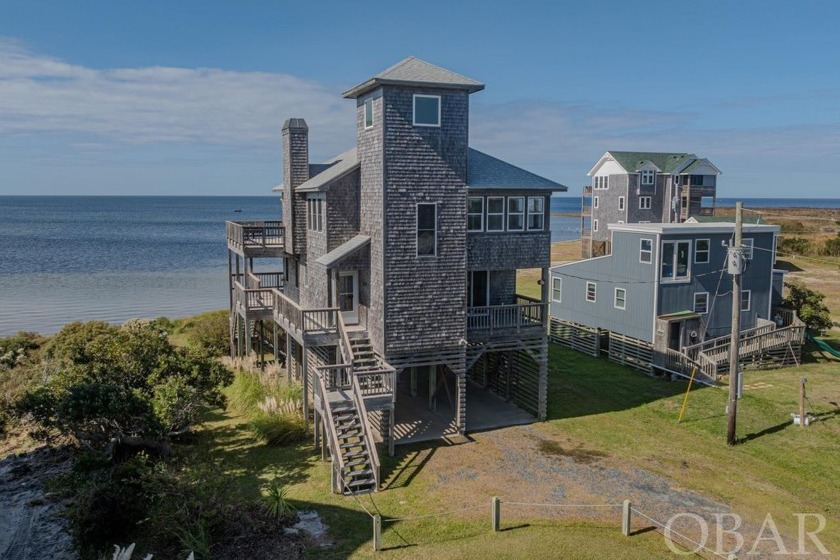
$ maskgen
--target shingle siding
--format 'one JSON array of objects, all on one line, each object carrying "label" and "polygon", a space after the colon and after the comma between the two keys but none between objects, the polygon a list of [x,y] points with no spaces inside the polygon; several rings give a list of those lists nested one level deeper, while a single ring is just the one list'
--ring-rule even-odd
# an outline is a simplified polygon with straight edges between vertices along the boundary
[{"label": "shingle siding", "polygon": [[[468,122],[468,93],[449,90],[384,88],[386,133],[384,143],[385,183],[385,236],[384,240],[386,313],[385,318],[386,353],[432,350],[454,346],[465,337],[466,279],[466,189]],[[433,257],[418,257],[416,251],[416,204],[421,203],[437,203],[437,254]],[[441,127],[416,127],[412,125],[413,93],[441,95]]]}]

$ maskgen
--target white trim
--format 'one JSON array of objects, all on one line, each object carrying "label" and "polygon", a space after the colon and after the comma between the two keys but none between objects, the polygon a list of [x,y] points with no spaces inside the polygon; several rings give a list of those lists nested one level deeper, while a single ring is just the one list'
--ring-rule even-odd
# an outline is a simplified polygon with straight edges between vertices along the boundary
[{"label": "white trim", "polygon": [[[506,206],[506,231],[526,231],[526,220],[527,212],[526,203],[527,197],[523,196],[511,196],[507,197]],[[510,201],[517,199],[522,200],[522,211],[513,213],[510,212]],[[522,220],[522,227],[518,228],[510,228],[510,216],[520,216]]]},{"label": "white trim", "polygon": [[[563,277],[552,277],[551,296],[551,302],[562,303],[562,287],[563,281],[562,283]],[[555,292],[559,292],[559,297],[555,299]],[[559,281],[559,288],[556,287],[556,285]]]},{"label": "white trim", "polygon": [[[644,264],[652,264],[654,259],[653,258],[653,238],[640,238],[639,253],[639,263]],[[646,251],[642,249],[642,243],[647,240],[650,244],[650,250]],[[642,253],[649,253],[649,260],[647,261],[642,260]]]},{"label": "white trim", "polygon": [[[698,313],[704,315],[708,314],[709,310],[709,292],[694,292],[693,297],[693,312]],[[697,306],[697,297],[702,295],[705,296],[705,311],[698,311]]]},{"label": "white trim", "polygon": [[743,238],[741,246],[743,250],[744,257],[751,260],[754,255],[754,238]]},{"label": "white trim", "polygon": [[598,209],[599,207],[599,197],[600,196],[597,195],[593,196],[593,207],[594,209]]},{"label": "white trim", "polygon": [[[545,198],[542,196],[528,196],[526,202],[526,227],[528,231],[545,231]],[[531,228],[531,216],[540,216],[541,220],[541,227],[537,228]],[[532,200],[539,201],[542,210],[531,212],[530,205]]]},{"label": "white trim", "polygon": [[[370,97],[363,102],[364,109],[363,122],[363,126],[365,130],[373,128],[375,121],[374,111],[373,104],[373,99],[374,98]],[[370,107],[370,124],[367,123],[368,112],[368,107]]]},{"label": "white trim", "polygon": [[[651,331],[651,336],[650,343],[656,342],[657,318],[659,314],[659,310],[658,306],[659,302],[659,294],[661,285],[660,272],[660,267],[656,266],[654,269],[654,282],[653,303],[653,307]],[[660,236],[657,233],[654,237],[653,247],[659,247]],[[653,262],[657,262],[658,255],[653,255]]]},{"label": "white trim", "polygon": [[[488,196],[485,205],[487,218],[485,225],[485,231],[490,232],[504,232],[506,224],[506,200],[504,196]],[[489,208],[490,204],[490,200],[501,200],[502,209],[501,213],[490,213]],[[489,221],[490,216],[501,216],[501,228],[497,229],[490,229],[489,225]]]},{"label": "white trim", "polygon": [[[412,111],[412,120],[413,126],[441,128],[441,109],[442,101],[440,95],[417,94],[413,94]],[[437,107],[437,124],[420,123],[416,122],[416,99],[419,98],[437,99],[438,104]]]},{"label": "white trim", "polygon": [[593,176],[599,170],[602,165],[608,161],[613,161],[626,173],[630,172],[626,169],[607,151],[601,157],[590,170],[587,174],[589,176]]},{"label": "white trim", "polygon": [[597,232],[598,230],[598,221],[599,220],[596,219],[592,220],[592,230],[593,232]]},{"label": "white trim", "polygon": [[[711,243],[709,238],[701,238],[699,239],[695,239],[694,248],[694,264],[708,264],[710,261]],[[706,256],[706,261],[699,261],[697,258],[698,250],[698,246],[700,241],[705,241],[707,244],[707,249],[705,250]]]},{"label": "white trim", "polygon": [[[645,223],[639,222],[619,226],[611,223],[608,228],[623,231],[629,231],[641,233],[658,234],[693,235],[716,234],[732,234],[734,230],[734,223],[717,222],[698,224],[685,222],[681,223]],[[753,234],[760,233],[779,232],[781,227],[773,225],[766,225],[744,224],[743,229],[745,233]]]},{"label": "white trim", "polygon": [[[643,169],[639,171],[640,179],[640,186],[652,186],[655,184],[656,170],[652,169]],[[650,178],[650,180],[648,183],[645,179]]]},{"label": "white trim", "polygon": [[624,196],[619,196],[618,199],[618,210],[621,211],[625,211],[626,209],[626,197]]},{"label": "white trim", "polygon": [[[752,290],[741,290],[741,300],[739,304],[740,310],[742,312],[750,312],[752,305],[752,296],[751,294]],[[746,294],[747,298],[747,305],[746,310],[743,306],[743,302],[744,294]],[[772,284],[771,289],[772,291]]]},{"label": "white trim", "polygon": [[[639,210],[651,210],[652,208],[652,197],[650,196],[640,196],[639,199]],[[647,202],[647,207],[643,206],[642,201],[644,200],[648,201]]]},{"label": "white trim", "polygon": [[[621,310],[626,310],[626,306],[627,292],[626,288],[622,288],[616,287],[614,290],[614,308]],[[618,294],[619,290],[623,292],[623,306],[618,306]]]},{"label": "white trim", "polygon": [[[438,218],[437,208],[438,204],[435,202],[417,202],[415,210],[415,234],[416,256],[419,258],[433,258],[437,257]],[[434,221],[433,254],[420,254],[419,252],[418,237],[420,232],[419,223],[419,206],[434,206]]]},{"label": "white trim", "polygon": [[[347,324],[358,324],[359,320],[358,312],[359,302],[359,286],[358,271],[354,270],[344,271],[339,270],[338,275],[339,279],[344,276],[353,278],[353,290],[352,294],[353,300],[353,306],[351,310],[347,311],[341,311],[342,316]],[[336,307],[339,307],[339,300],[338,285],[336,285],[334,291],[336,299]]]},{"label": "white trim", "polygon": [[[586,281],[585,301],[591,303],[597,303],[597,284],[598,283],[594,282]],[[591,285],[593,288],[593,293],[592,291],[593,296],[591,300],[589,298],[589,288]]]},{"label": "white trim", "polygon": [[[693,244],[690,239],[669,239],[660,241],[660,259],[658,263],[659,267],[661,283],[666,284],[683,283],[690,282],[692,277],[692,254]],[[674,253],[672,265],[673,267],[673,276],[668,278],[662,277],[662,271],[663,263],[661,259],[664,254],[664,245],[667,243],[674,243]],[[686,276],[677,277],[677,265],[678,245],[682,243],[688,243],[687,265]]]},{"label": "white trim", "polygon": [[[485,221],[484,217],[485,213],[485,197],[481,196],[468,196],[467,215],[467,232],[483,232],[485,229]],[[470,212],[470,201],[474,201],[472,200],[477,200],[481,201],[481,209],[479,213]],[[469,224],[471,215],[472,217],[479,216],[480,218],[480,227],[477,229],[470,229]]]}]

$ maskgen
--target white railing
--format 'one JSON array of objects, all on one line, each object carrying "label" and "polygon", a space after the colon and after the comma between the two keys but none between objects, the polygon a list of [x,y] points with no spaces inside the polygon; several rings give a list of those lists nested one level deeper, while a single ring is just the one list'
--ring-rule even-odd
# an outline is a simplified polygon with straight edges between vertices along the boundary
[{"label": "white railing", "polygon": [[489,330],[491,333],[498,330],[517,330],[528,327],[541,327],[545,325],[544,320],[546,316],[547,303],[543,303],[536,300],[527,301],[523,296],[517,296],[517,301],[526,301],[518,304],[478,307],[471,307],[467,309],[467,330]]}]

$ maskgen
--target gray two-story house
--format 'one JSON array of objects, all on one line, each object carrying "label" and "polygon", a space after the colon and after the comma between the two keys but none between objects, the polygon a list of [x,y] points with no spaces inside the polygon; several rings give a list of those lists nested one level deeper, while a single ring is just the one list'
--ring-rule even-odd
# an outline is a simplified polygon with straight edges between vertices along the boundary
[{"label": "gray two-story house", "polygon": [[[350,89],[343,95],[356,106],[356,145],[321,164],[310,163],[307,125],[301,117],[287,120],[283,127],[282,223],[228,223],[231,289],[231,351],[238,356],[261,346],[286,357],[287,369],[304,383],[306,406],[311,399],[315,415],[315,437],[334,459],[335,490],[368,490],[379,486],[374,438],[390,444],[463,432],[478,426],[479,408],[484,407],[483,418],[506,416],[492,411],[515,405],[534,420],[546,414],[547,290],[550,252],[549,197],[566,187],[469,147],[469,96],[485,88],[480,82],[411,57]],[[516,294],[517,269],[542,269],[542,298],[528,298]],[[282,257],[285,273],[275,276],[254,270],[254,256]]]},{"label": "gray two-story house", "polygon": [[610,252],[610,239],[609,224],[633,223],[682,223],[692,216],[708,216],[714,213],[717,177],[722,172],[708,160],[689,153],[672,153],[607,151],[588,172],[593,181],[583,189],[581,226],[582,236],[582,254],[584,258],[606,255]]},{"label": "gray two-story house", "polygon": [[[683,368],[672,362],[688,349],[692,361],[709,360],[707,372],[712,379],[728,357],[717,349],[725,344],[731,331],[732,295],[732,278],[727,272],[727,253],[734,236],[734,224],[721,222],[668,224],[610,224],[612,254],[556,266],[551,269],[551,306],[552,328],[561,343],[583,333],[594,333],[589,348],[597,353],[604,338],[608,338],[610,358],[646,369],[652,366],[681,374]],[[740,304],[742,333],[758,333],[784,326],[791,321],[778,316],[773,307],[779,304],[783,272],[774,270],[776,243],[779,227],[770,225],[744,225],[742,244],[748,265],[743,275]],[[761,350],[771,349],[766,336]],[[782,339],[771,343],[784,346]]]}]

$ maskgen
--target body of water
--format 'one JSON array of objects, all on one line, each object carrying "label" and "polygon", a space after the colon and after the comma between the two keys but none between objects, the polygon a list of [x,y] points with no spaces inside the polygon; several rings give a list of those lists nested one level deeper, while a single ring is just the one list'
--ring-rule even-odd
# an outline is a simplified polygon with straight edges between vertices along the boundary
[{"label": "body of water", "polygon": [[[228,307],[225,220],[249,220],[276,219],[280,214],[278,197],[48,197],[0,196],[0,337],[22,330],[52,333],[69,321],[99,319],[118,323],[134,317],[181,316]],[[746,206],[795,206],[840,207],[840,199],[744,199]],[[550,220],[553,241],[578,239],[580,220],[575,217],[553,216]],[[580,197],[569,196],[551,198],[551,213],[580,213]],[[720,206],[729,205],[731,199],[718,199]]]}]

